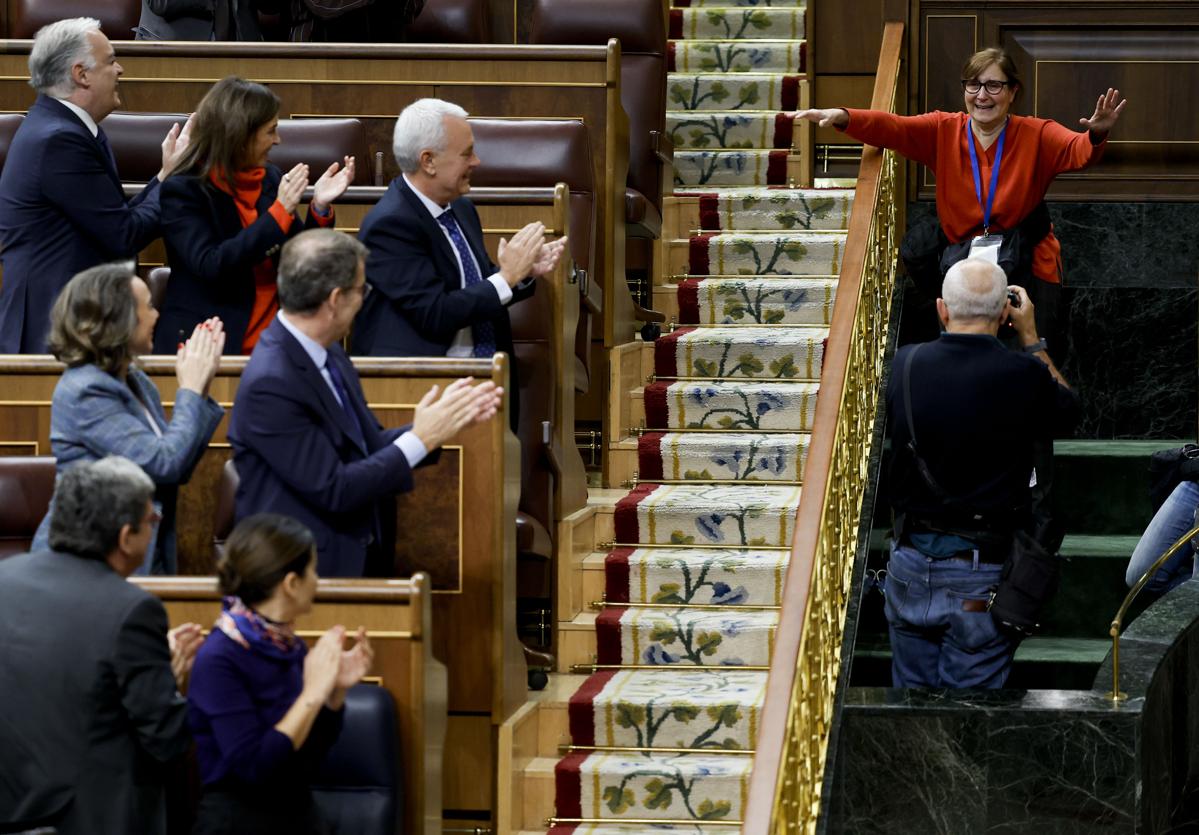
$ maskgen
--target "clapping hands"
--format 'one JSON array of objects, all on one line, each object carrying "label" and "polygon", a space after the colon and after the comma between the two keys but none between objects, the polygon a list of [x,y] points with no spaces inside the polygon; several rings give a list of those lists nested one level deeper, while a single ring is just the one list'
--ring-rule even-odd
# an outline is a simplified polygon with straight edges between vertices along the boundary
[{"label": "clapping hands", "polygon": [[156,178],[161,182],[173,173],[178,163],[182,158],[190,143],[190,133],[193,120],[190,115],[182,127],[177,122],[173,125],[161,144],[162,166]]},{"label": "clapping hands", "polygon": [[346,634],[345,628],[339,625],[329,629],[321,636],[305,658],[304,669],[304,689],[326,706],[335,710],[340,709],[344,703],[345,691],[361,680],[370,669],[374,656],[365,628],[360,626],[355,636],[356,642],[351,650],[342,650]]},{"label": "clapping hands", "polygon": [[197,623],[184,623],[168,631],[168,643],[171,659],[171,668],[179,691],[184,692],[187,686],[188,678],[196,657],[198,650],[204,639],[202,629]]},{"label": "clapping hands", "polygon": [[470,378],[462,378],[447,386],[442,393],[436,384],[430,389],[416,406],[411,432],[431,451],[439,447],[468,425],[488,420],[496,414],[502,401],[503,389],[488,381],[472,386]]},{"label": "clapping hands", "polygon": [[326,214],[330,204],[339,198],[353,181],[355,174],[355,158],[351,156],[345,156],[343,165],[336,162],[331,164],[315,183],[312,204],[319,214]]},{"label": "clapping hands", "polygon": [[216,316],[196,325],[191,337],[177,349],[176,374],[179,388],[191,390],[202,396],[207,396],[210,384],[218,369],[226,338],[221,320]]},{"label": "clapping hands", "polygon": [[500,273],[511,288],[530,275],[541,276],[547,275],[554,270],[567,242],[566,236],[553,241],[545,242],[545,225],[539,222],[531,222],[516,233],[510,240],[501,237],[498,248],[497,257],[500,267]]}]

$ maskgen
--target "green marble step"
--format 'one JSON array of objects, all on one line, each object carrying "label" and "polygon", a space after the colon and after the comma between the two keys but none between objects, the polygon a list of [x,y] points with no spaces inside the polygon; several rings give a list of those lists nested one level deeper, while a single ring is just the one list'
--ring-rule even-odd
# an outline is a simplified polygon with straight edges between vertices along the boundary
[{"label": "green marble step", "polygon": [[[1090,689],[1096,674],[1111,645],[1108,639],[1062,638],[1037,636],[1024,640],[1017,649],[1007,687],[1021,689]],[[860,638],[854,652],[850,686],[890,686],[891,680],[890,668],[891,652],[884,636],[881,642],[872,636],[868,638]]]},{"label": "green marble step", "polygon": [[1181,445],[1179,440],[1115,441],[1070,440],[1055,442],[1055,460],[1052,499],[1054,511],[1068,531],[1091,534],[1139,535],[1152,516],[1148,493],[1148,461],[1152,452]]}]

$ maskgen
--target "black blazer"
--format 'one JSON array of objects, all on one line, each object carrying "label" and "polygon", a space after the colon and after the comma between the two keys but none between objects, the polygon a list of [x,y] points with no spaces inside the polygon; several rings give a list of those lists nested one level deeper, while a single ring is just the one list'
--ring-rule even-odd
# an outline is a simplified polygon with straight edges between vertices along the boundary
[{"label": "black blazer", "polygon": [[185,701],[178,693],[170,666],[166,612],[158,599],[123,579],[105,563],[44,550],[0,561],[0,708],[0,829],[9,832],[11,825],[51,821],[61,835],[92,833],[164,833],[166,826],[162,765],[183,755],[190,744]]},{"label": "black blazer", "polygon": [[268,211],[275,201],[282,173],[276,166],[268,164],[257,206],[258,217],[249,227],[242,227],[233,197],[219,190],[206,179],[192,174],[174,174],[162,183],[161,205],[163,234],[171,274],[165,300],[155,332],[154,354],[175,354],[181,333],[189,337],[196,324],[214,315],[221,317],[227,334],[225,354],[239,354],[255,298],[254,266],[268,257],[276,264],[282,244],[305,228],[316,227],[315,214],[309,210],[306,224],[294,216],[289,230],[285,233]]},{"label": "black blazer", "polygon": [[[379,356],[445,356],[459,329],[490,320],[495,329],[497,350],[506,352],[511,360],[510,396],[512,425],[517,425],[517,374],[509,315],[490,282],[483,281],[464,289],[453,249],[442,230],[403,178],[399,176],[364,220],[358,237],[370,250],[366,265],[366,277],[373,289],[356,318],[352,336],[352,353]],[[485,278],[498,270],[486,252],[479,215],[467,197],[452,202],[451,208]],[[510,305],[533,295],[536,282],[528,280],[514,288]]]},{"label": "black blazer", "polygon": [[[368,544],[374,537],[389,545],[394,541],[394,495],[412,489],[412,474],[403,452],[392,443],[404,429],[382,430],[366,402],[355,370],[339,344],[329,347],[329,362],[337,364],[365,437],[361,444],[348,418],[306,351],[276,318],[262,335],[241,377],[228,432],[240,481],[234,505],[237,520],[255,513],[270,512],[293,516],[314,533],[318,552],[318,571],[322,576],[361,577],[367,569]],[[422,463],[434,463],[439,453],[434,450]]]}]

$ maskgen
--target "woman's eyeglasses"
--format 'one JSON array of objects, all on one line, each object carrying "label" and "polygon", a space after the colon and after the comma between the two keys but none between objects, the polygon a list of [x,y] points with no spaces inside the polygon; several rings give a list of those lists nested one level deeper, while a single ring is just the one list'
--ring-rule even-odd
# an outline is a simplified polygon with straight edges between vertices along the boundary
[{"label": "woman's eyeglasses", "polygon": [[991,95],[997,95],[1003,91],[1005,87],[1010,86],[1011,82],[1006,81],[992,80],[982,82],[973,79],[971,80],[961,80],[962,86],[966,93],[973,94],[977,94],[980,90],[985,88],[986,92]]}]

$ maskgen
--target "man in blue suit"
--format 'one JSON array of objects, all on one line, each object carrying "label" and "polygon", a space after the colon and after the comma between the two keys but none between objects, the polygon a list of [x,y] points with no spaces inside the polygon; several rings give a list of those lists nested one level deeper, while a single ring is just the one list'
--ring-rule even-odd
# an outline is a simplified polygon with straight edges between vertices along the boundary
[{"label": "man in blue suit", "polygon": [[414,356],[488,357],[500,350],[512,356],[512,420],[516,425],[516,369],[508,306],[534,294],[534,277],[551,273],[564,249],[566,238],[546,243],[544,225],[532,222],[498,246],[498,267],[488,256],[478,215],[468,197],[471,172],[480,165],[466,111],[456,105],[436,99],[421,99],[406,107],[397,120],[392,147],[401,173],[362,224],[359,238],[370,250],[366,268],[368,281],[375,291],[365,302],[354,328],[352,349],[354,354]]},{"label": "man in blue suit", "polygon": [[228,432],[240,481],[234,507],[237,519],[259,512],[280,513],[298,518],[313,531],[318,546],[318,572],[325,576],[362,576],[367,573],[385,573],[392,559],[386,540],[388,513],[394,494],[412,489],[412,471],[462,428],[494,417],[503,391],[489,381],[471,387],[468,380],[458,380],[440,393],[435,385],[417,405],[412,426],[383,430],[367,406],[356,372],[341,346],[369,288],[365,282],[366,248],[352,237],[326,228],[302,232],[283,247],[278,272],[279,314],[263,333],[241,377]]},{"label": "man in blue suit", "polygon": [[0,293],[0,353],[45,353],[50,310],[60,290],[74,274],[101,263],[130,258],[159,235],[158,186],[188,142],[186,132],[175,125],[162,143],[163,168],[138,197],[126,203],[111,148],[99,123],[120,105],[118,85],[122,69],[109,42],[93,18],[74,18],[53,23],[38,31],[29,57],[30,83],[39,94],[13,139],[0,179],[0,261],[4,266]]}]

